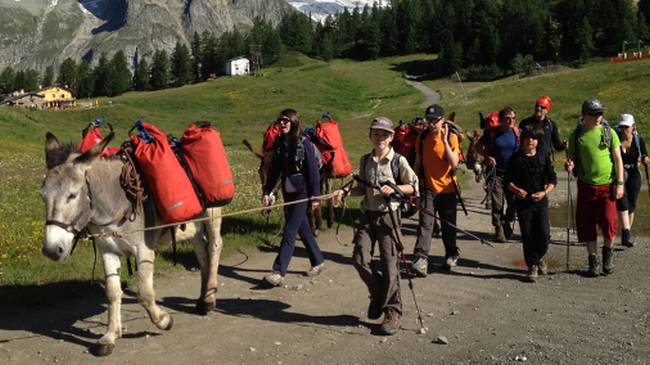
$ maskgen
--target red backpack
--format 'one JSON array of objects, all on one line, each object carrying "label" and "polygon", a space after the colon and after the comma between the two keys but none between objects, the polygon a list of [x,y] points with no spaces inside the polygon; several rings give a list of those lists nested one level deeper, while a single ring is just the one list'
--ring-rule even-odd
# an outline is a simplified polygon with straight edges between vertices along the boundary
[{"label": "red backpack", "polygon": [[[316,144],[322,154],[323,165],[328,167],[325,172],[328,176],[335,177],[346,177],[352,173],[352,166],[347,153],[344,148],[343,143],[338,124],[331,116],[327,115],[321,118],[316,121],[315,132],[316,137],[324,142],[328,146],[321,146],[321,144]],[[321,120],[327,118],[327,123]]]},{"label": "red backpack", "polygon": [[273,148],[274,143],[277,138],[281,133],[281,128],[279,124],[273,121],[267,128],[264,135],[263,141],[263,145],[262,145],[264,153],[271,151]]},{"label": "red backpack", "polygon": [[148,187],[152,193],[159,213],[163,219],[164,223],[173,223],[188,220],[200,214],[203,210],[195,192],[192,183],[178,160],[167,139],[166,135],[155,127],[142,121],[137,121],[132,129],[138,128],[139,135],[130,135],[130,139],[134,145],[133,154],[143,174]]},{"label": "red backpack", "polygon": [[235,191],[232,172],[228,162],[227,157],[219,132],[208,122],[202,122],[197,125],[192,122],[181,137],[180,144],[183,157],[191,174],[192,178],[199,188],[202,200],[205,206],[210,207],[224,206],[230,202],[234,196]]},{"label": "red backpack", "polygon": [[[103,140],[99,127],[103,124],[106,124],[111,132],[113,131],[112,125],[98,118],[93,122],[89,124],[86,128],[82,130],[82,139],[78,147],[78,152],[83,153],[85,152],[95,145]],[[105,148],[100,156],[105,158],[109,156],[114,155],[118,153],[120,149],[119,147],[109,147],[111,146]]]}]

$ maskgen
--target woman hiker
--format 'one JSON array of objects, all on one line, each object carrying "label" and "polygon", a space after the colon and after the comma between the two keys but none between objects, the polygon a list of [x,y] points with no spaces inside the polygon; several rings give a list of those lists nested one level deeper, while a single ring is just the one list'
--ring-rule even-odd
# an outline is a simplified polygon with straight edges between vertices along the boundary
[{"label": "woman hiker", "polygon": [[616,128],[621,144],[620,148],[625,172],[624,194],[622,198],[617,200],[617,209],[622,226],[621,241],[622,246],[631,247],[635,245],[631,231],[634,220],[636,203],[642,184],[642,178],[638,163],[641,162],[646,166],[650,161],[647,151],[644,139],[639,136],[636,130],[634,117],[630,114],[622,114]]},{"label": "woman hiker", "polygon": [[[297,112],[292,109],[285,109],[280,114],[276,122],[281,126],[281,134],[274,142],[272,160],[262,198],[262,204],[267,207],[270,203],[269,196],[273,190],[279,178],[281,178],[282,191],[285,203],[320,196],[320,176],[317,160],[314,149],[309,140],[303,136]],[[307,216],[307,209],[318,209],[320,200],[315,199],[288,206],[285,215],[287,221],[284,229],[279,252],[273,264],[272,272],[264,277],[265,281],[274,286],[280,286],[283,282],[291,259],[294,254],[296,234],[299,234],[308,252],[311,268],[307,271],[306,276],[316,276],[322,271],[324,264],[324,259],[319,247],[311,230]]]}]

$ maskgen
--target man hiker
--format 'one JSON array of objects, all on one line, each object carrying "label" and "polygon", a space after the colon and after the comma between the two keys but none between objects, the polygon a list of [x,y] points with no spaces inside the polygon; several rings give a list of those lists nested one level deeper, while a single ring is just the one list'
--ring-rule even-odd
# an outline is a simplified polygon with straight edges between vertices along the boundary
[{"label": "man hiker", "polygon": [[[519,131],[516,125],[516,114],[513,108],[507,106],[499,111],[499,125],[495,128],[485,130],[483,135],[476,145],[476,151],[484,157],[486,163],[490,166],[494,168],[494,172],[489,183],[490,188],[488,192],[490,194],[492,213],[492,222],[495,232],[495,240],[498,242],[506,242],[506,237],[503,226],[514,220],[514,197],[510,191],[505,188],[504,177],[508,160],[511,156],[519,147]],[[504,217],[504,208],[507,201],[507,209]]]},{"label": "man hiker", "polygon": [[[417,192],[418,180],[405,157],[395,153],[390,144],[394,134],[394,124],[389,118],[379,117],[373,120],[370,126],[369,137],[373,147],[372,152],[363,156],[360,161],[359,176],[361,183],[348,191],[338,190],[335,195],[337,201],[345,195],[364,197],[361,206],[362,213],[354,240],[353,264],[370,292],[370,303],[367,314],[370,319],[378,319],[383,311],[384,317],[380,330],[387,335],[394,335],[399,329],[402,306],[399,282],[400,278],[399,261],[400,253],[403,249],[400,245],[398,238],[400,222],[398,201],[391,201],[389,197],[396,192],[390,185],[396,186],[405,194],[410,195]],[[381,263],[379,270],[372,271],[371,264],[375,243],[378,243]],[[396,165],[397,171],[392,169]]]},{"label": "man hiker", "polygon": [[560,139],[559,132],[557,125],[548,115],[552,107],[552,103],[550,97],[545,95],[537,99],[533,115],[523,120],[518,124],[521,131],[527,126],[532,125],[543,129],[543,140],[540,141],[537,151],[539,153],[543,156],[548,155],[553,159],[552,150],[563,151],[567,146],[567,142]]},{"label": "man hiker", "polygon": [[[415,170],[418,174],[418,179],[421,185],[420,190],[420,203],[423,208],[436,213],[441,221],[442,239],[445,249],[445,263],[444,267],[447,271],[456,266],[459,256],[459,251],[456,245],[456,232],[454,227],[449,224],[456,225],[457,212],[456,210],[457,200],[454,171],[459,164],[459,141],[457,135],[450,132],[450,128],[444,116],[444,109],[439,105],[435,104],[428,107],[425,111],[425,118],[427,122],[427,129],[421,133],[416,142],[416,149]],[[419,215],[418,235],[414,251],[414,260],[411,266],[411,271],[418,275],[423,277],[427,275],[428,267],[428,255],[431,248],[432,234],[435,218],[431,215],[421,211]]]},{"label": "man hiker", "polygon": [[522,129],[522,147],[509,159],[505,177],[506,186],[515,196],[519,224],[522,237],[524,258],[528,267],[527,280],[534,283],[539,274],[545,275],[547,271],[547,266],[544,260],[550,240],[550,230],[547,195],[552,191],[557,184],[557,177],[550,159],[550,155],[541,155],[539,146],[544,142],[544,130],[541,126],[529,125]]},{"label": "man hiker", "polygon": [[588,250],[589,276],[595,277],[599,275],[599,262],[597,254],[597,227],[601,228],[604,239],[604,245],[602,249],[602,270],[605,275],[612,273],[614,268],[612,247],[617,228],[617,219],[616,200],[624,196],[624,172],[620,149],[620,143],[618,135],[614,132],[603,117],[604,110],[601,102],[596,99],[590,99],[583,102],[581,110],[582,123],[574,130],[569,139],[568,158],[565,165],[566,171],[574,172],[578,179],[577,183],[578,191],[576,218],[578,240],[585,243]]}]

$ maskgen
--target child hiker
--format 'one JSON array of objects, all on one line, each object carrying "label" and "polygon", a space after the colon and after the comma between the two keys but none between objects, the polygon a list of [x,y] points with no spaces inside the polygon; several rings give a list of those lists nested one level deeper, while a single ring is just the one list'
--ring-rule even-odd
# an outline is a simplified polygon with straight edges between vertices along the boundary
[{"label": "child hiker", "polygon": [[544,260],[544,256],[547,252],[550,238],[549,226],[548,203],[547,195],[553,190],[557,183],[557,177],[550,159],[550,154],[537,152],[544,139],[544,130],[537,126],[529,125],[524,128],[521,135],[522,144],[519,150],[512,155],[507,164],[505,179],[506,186],[514,195],[516,199],[516,206],[523,243],[523,251],[525,260],[528,267],[527,276],[528,281],[534,282],[538,274],[547,274],[547,266]]},{"label": "child hiker", "polygon": [[[402,306],[399,281],[400,277],[399,262],[400,250],[398,237],[400,224],[399,203],[388,198],[395,193],[395,186],[405,194],[410,195],[417,192],[418,178],[407,162],[406,158],[394,152],[390,144],[394,135],[394,126],[392,121],[384,117],[378,117],[373,120],[370,126],[369,136],[374,151],[363,156],[360,162],[358,185],[350,190],[339,190],[335,196],[340,201],[344,195],[357,196],[364,196],[361,207],[362,213],[354,240],[353,263],[370,294],[370,304],[368,310],[368,319],[378,319],[383,311],[384,317],[381,326],[382,334],[394,335],[399,329]],[[378,243],[381,263],[379,270],[372,270],[371,265],[374,243]]]}]

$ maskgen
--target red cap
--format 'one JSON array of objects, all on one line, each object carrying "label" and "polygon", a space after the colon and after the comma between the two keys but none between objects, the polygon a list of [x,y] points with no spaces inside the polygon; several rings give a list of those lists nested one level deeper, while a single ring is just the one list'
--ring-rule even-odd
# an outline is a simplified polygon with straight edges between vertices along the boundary
[{"label": "red cap", "polygon": [[539,105],[545,108],[549,111],[550,111],[552,107],[552,103],[550,97],[545,95],[546,96],[542,96],[536,100],[536,105]]}]

